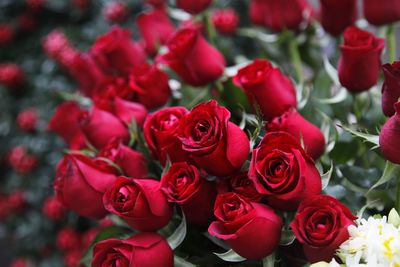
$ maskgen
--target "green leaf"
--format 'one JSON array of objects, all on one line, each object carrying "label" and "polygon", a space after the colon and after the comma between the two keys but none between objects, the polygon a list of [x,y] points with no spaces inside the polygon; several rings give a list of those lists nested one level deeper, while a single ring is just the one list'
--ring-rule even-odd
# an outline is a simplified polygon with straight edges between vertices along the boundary
[{"label": "green leaf", "polygon": [[195,267],[197,266],[187,261],[180,257],[175,255],[174,258],[174,267]]},{"label": "green leaf", "polygon": [[339,86],[341,85],[340,82],[338,75],[338,73],[336,69],[330,62],[327,56],[324,53],[323,58],[324,67],[326,72],[329,76],[335,85]]},{"label": "green leaf", "polygon": [[373,148],[378,147],[379,147],[379,135],[374,135],[357,131],[350,128],[346,126],[342,125],[337,125],[340,127],[344,130],[348,132],[354,136],[364,140],[364,142],[368,142],[373,144],[376,146]]},{"label": "green leaf", "polygon": [[329,170],[325,173],[321,175],[322,183],[322,190],[324,190],[328,185],[333,173],[334,169],[333,163],[331,160],[331,166]]},{"label": "green leaf", "polygon": [[172,234],[172,235],[167,238],[167,241],[170,246],[173,250],[175,249],[182,243],[186,236],[187,230],[186,219],[184,214],[182,211],[182,220],[180,224],[177,228]]},{"label": "green leaf", "polygon": [[213,253],[217,256],[223,260],[229,262],[241,262],[246,260],[246,258],[244,258],[236,253],[236,252],[231,249],[224,253]]},{"label": "green leaf", "polygon": [[336,92],[337,93],[333,96],[329,98],[321,98],[323,99],[316,98],[316,102],[317,101],[323,104],[335,104],[343,102],[348,96],[348,92],[344,87],[340,87],[340,90]]},{"label": "green leaf", "polygon": [[384,171],[380,179],[370,188],[366,194],[368,195],[371,191],[379,186],[384,184],[388,182],[392,179],[398,177],[400,174],[400,165],[395,164],[390,162],[391,161],[387,161],[385,167]]}]

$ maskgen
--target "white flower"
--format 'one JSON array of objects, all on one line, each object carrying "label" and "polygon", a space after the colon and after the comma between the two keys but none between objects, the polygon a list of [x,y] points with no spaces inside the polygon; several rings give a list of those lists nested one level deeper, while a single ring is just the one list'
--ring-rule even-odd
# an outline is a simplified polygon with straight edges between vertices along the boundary
[{"label": "white flower", "polygon": [[367,219],[369,220],[361,219],[357,221],[358,226],[353,225],[348,227],[348,231],[350,236],[348,240],[343,243],[339,248],[337,254],[347,266],[352,267],[400,267],[400,228],[396,227],[392,224],[388,223],[386,217],[378,218],[371,217]]}]

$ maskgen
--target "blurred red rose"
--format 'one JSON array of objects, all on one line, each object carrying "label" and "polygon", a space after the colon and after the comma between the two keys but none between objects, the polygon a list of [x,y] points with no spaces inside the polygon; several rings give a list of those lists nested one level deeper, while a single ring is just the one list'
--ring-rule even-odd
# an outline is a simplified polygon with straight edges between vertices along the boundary
[{"label": "blurred red rose", "polygon": [[184,82],[194,86],[203,86],[216,80],[223,74],[225,66],[225,60],[222,54],[214,47],[210,45],[197,29],[190,28],[184,28],[177,31],[167,44],[168,50],[169,50],[166,54],[159,56],[158,61],[167,65],[175,72],[177,73]]},{"label": "blurred red rose", "polygon": [[231,8],[226,8],[224,9],[218,9],[213,11],[211,15],[211,19],[214,26],[217,30],[219,32],[223,34],[231,34],[235,33],[239,23],[239,17],[235,10]]},{"label": "blurred red rose", "polygon": [[396,164],[400,164],[400,152],[399,154],[400,148],[400,102],[397,102],[395,105],[396,114],[391,117],[384,125],[381,130],[379,138],[379,142],[382,153],[386,159]]},{"label": "blurred red rose", "polygon": [[291,107],[296,107],[297,104],[296,99],[296,91],[291,80],[281,72],[279,68],[274,68],[269,61],[261,59],[256,59],[250,64],[241,69],[233,79],[235,85],[243,89],[245,92],[250,102],[258,105],[265,119],[268,120],[281,115]]},{"label": "blurred red rose", "polygon": [[385,79],[382,88],[382,109],[384,114],[388,117],[395,115],[395,109],[394,104],[399,100],[400,96],[400,61],[396,61],[391,64],[386,64],[382,66],[383,71]]},{"label": "blurred red rose", "polygon": [[400,21],[400,2],[396,0],[387,0],[383,1],[375,0],[363,0],[364,13],[365,17],[369,23],[378,26],[393,23]]},{"label": "blurred red rose", "polygon": [[56,178],[54,188],[58,199],[68,208],[83,216],[96,219],[102,219],[107,213],[102,202],[102,198],[105,191],[113,185],[116,178],[115,174],[111,172],[109,168],[105,168],[98,164],[96,164],[94,160],[86,156],[75,154],[66,154],[59,162],[56,169]]},{"label": "blurred red rose", "polygon": [[195,0],[197,1],[189,0],[177,0],[176,3],[177,6],[187,12],[191,14],[196,14],[200,13],[206,9],[212,2],[214,0]]},{"label": "blurred red rose", "polygon": [[129,10],[128,6],[124,3],[119,1],[113,1],[107,3],[103,11],[104,16],[106,20],[110,22],[117,23],[121,23],[125,21],[129,15],[130,10]]},{"label": "blurred red rose", "polygon": [[376,37],[370,33],[353,26],[346,28],[344,35],[344,44],[340,46],[341,54],[338,64],[338,72],[340,81],[343,86],[353,93],[357,93],[365,91],[369,89],[377,83],[380,74],[381,62],[380,58],[385,45],[385,40],[381,38]]},{"label": "blurred red rose", "polygon": [[279,117],[274,118],[273,120],[266,124],[266,129],[270,132],[282,131],[290,134],[296,138],[299,142],[303,142],[305,151],[315,160],[319,158],[323,154],[325,150],[325,139],[320,129],[316,126],[307,120],[299,113],[294,109],[290,109]]},{"label": "blurred red rose", "polygon": [[335,36],[340,34],[349,26],[353,25],[357,18],[357,0],[320,0],[321,9],[320,13],[320,17],[321,23],[324,29],[329,33]]},{"label": "blurred red rose", "polygon": [[160,46],[166,44],[170,37],[174,33],[175,29],[166,12],[164,9],[156,9],[139,15],[136,21],[140,32],[143,39],[145,51],[152,56],[156,54]]},{"label": "blurred red rose", "polygon": [[46,198],[43,204],[42,211],[43,214],[48,218],[55,221],[60,221],[64,218],[66,214],[66,210],[64,206],[59,200],[57,197],[53,196]]}]

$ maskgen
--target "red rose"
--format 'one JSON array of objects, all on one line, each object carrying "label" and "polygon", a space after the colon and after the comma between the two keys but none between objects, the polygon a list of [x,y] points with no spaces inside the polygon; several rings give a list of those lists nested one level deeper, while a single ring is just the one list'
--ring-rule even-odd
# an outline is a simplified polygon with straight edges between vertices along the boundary
[{"label": "red rose", "polygon": [[144,267],[174,267],[174,258],[172,249],[169,246],[166,240],[161,235],[154,233],[140,233],[126,240],[110,239],[102,241],[96,244],[93,249],[93,256],[92,267],[110,267],[114,266],[123,267],[137,266]]},{"label": "red rose", "polygon": [[61,203],[57,197],[49,197],[47,198],[46,198],[43,204],[42,213],[48,218],[55,221],[59,221],[63,219],[65,216],[66,211],[63,204]]},{"label": "red rose", "polygon": [[160,160],[161,164],[164,166],[168,158],[172,162],[186,161],[188,157],[186,152],[182,148],[182,144],[177,135],[177,131],[180,119],[189,112],[186,108],[178,106],[179,107],[170,107],[158,110],[154,113],[148,115],[145,122],[143,131],[145,140],[152,154],[153,158]]},{"label": "red rose", "polygon": [[160,183],[157,181],[149,179],[131,179],[120,175],[112,187],[108,189],[103,198],[103,202],[106,209],[112,213],[117,215],[125,220],[133,229],[141,231],[156,231],[167,225],[171,218],[173,212],[172,207],[167,201],[160,189]]},{"label": "red rose", "polygon": [[281,219],[272,209],[265,205],[249,201],[237,194],[232,192],[217,196],[214,211],[215,217],[218,219],[212,223],[208,230],[210,234],[224,240],[235,252],[244,257],[251,260],[259,260],[269,255],[278,247],[281,235],[282,223]]},{"label": "red rose", "polygon": [[245,172],[241,172],[230,177],[230,185],[232,189],[232,191],[253,202],[260,202],[262,198],[262,196],[258,193],[252,180],[248,178],[248,174]]},{"label": "red rose", "polygon": [[229,121],[230,117],[230,112],[225,108],[221,106],[214,100],[199,104],[193,108],[190,113],[181,118],[179,126],[179,132],[178,136],[182,143],[183,150],[187,151],[198,167],[202,168],[210,174],[218,176],[226,176],[240,169],[247,158],[249,153],[249,141],[245,133],[236,125]]},{"label": "red rose", "polygon": [[212,2],[214,0],[198,0],[194,1],[190,0],[177,0],[176,2],[177,6],[187,12],[192,14],[196,14],[200,13],[206,9]]},{"label": "red rose", "polygon": [[215,10],[212,12],[211,19],[217,31],[223,34],[230,34],[235,33],[239,23],[239,17],[235,10],[231,8],[227,8],[225,9],[221,9]]},{"label": "red rose", "polygon": [[349,236],[347,228],[351,225],[355,225],[354,221],[357,217],[354,216],[349,209],[333,197],[322,195],[317,195],[315,196],[310,196],[301,202],[294,220],[290,225],[294,232],[297,239],[303,246],[304,252],[308,260],[313,263],[320,261],[331,261],[334,255],[336,250],[343,242],[347,240]]},{"label": "red rose", "polygon": [[3,63],[5,64],[0,64],[0,84],[10,88],[14,88],[19,87],[23,85],[25,81],[25,76],[23,71],[19,65],[12,63]]},{"label": "red rose", "polygon": [[29,267],[30,263],[26,260],[28,259],[22,258],[15,258],[15,260],[14,258],[10,264],[10,267]]},{"label": "red rose", "polygon": [[49,122],[48,127],[51,131],[55,132],[64,139],[65,142],[73,149],[79,149],[85,147],[85,142],[83,133],[80,128],[78,120],[80,114],[82,110],[76,102],[72,101],[68,101],[58,105],[54,113]]},{"label": "red rose", "polygon": [[12,169],[16,171],[17,172],[24,174],[28,174],[32,172],[38,165],[39,162],[35,155],[33,155],[29,154],[25,147],[20,146],[16,146],[11,149],[8,154],[7,158],[8,162]]},{"label": "red rose", "polygon": [[10,24],[0,23],[0,46],[3,46],[8,44],[13,41],[15,35],[15,31]]},{"label": "red rose", "polygon": [[148,113],[146,108],[142,105],[141,104],[125,100],[118,97],[114,99],[114,104],[115,106],[114,113],[121,121],[125,123],[126,126],[128,126],[133,122],[131,121],[135,121],[138,126],[141,127],[143,126],[145,120]]},{"label": "red rose", "polygon": [[273,132],[265,135],[257,148],[253,150],[251,163],[248,175],[255,185],[258,192],[265,196],[269,205],[275,208],[288,211],[296,210],[300,202],[307,196],[321,194],[321,178],[319,173],[314,164],[314,162],[305,152],[298,141],[288,133],[282,132]]},{"label": "red rose", "polygon": [[381,38],[376,37],[370,33],[353,26],[347,28],[344,33],[344,43],[341,47],[341,55],[338,64],[338,73],[341,84],[351,92],[356,93],[368,90],[377,83],[379,76],[381,64],[380,58],[385,44],[385,40]]},{"label": "red rose", "polygon": [[164,8],[166,4],[166,0],[146,0],[145,2],[150,5],[154,7],[155,8],[160,9]]},{"label": "red rose", "polygon": [[139,45],[133,42],[130,38],[130,33],[129,31],[118,26],[113,26],[110,31],[97,38],[90,51],[90,53],[102,68],[109,73],[114,74],[115,72],[124,74],[128,74],[133,68],[135,66],[146,63],[145,55]]},{"label": "red rose", "polygon": [[400,2],[396,0],[387,0],[382,2],[375,0],[363,0],[364,11],[364,15],[368,22],[374,25],[379,26],[386,24],[390,24],[396,22],[400,20]]},{"label": "red rose", "polygon": [[175,29],[166,12],[164,9],[156,9],[149,12],[144,13],[138,16],[137,20],[137,24],[140,32],[144,41],[144,45],[146,52],[150,55],[156,55],[157,51],[160,46],[166,44],[171,35],[174,33]]},{"label": "red rose", "polygon": [[341,34],[347,27],[352,25],[355,23],[357,16],[357,0],[320,0],[321,8],[320,15],[321,23],[324,29],[329,33],[335,36]]},{"label": "red rose", "polygon": [[[84,94],[88,96],[92,96],[93,90],[105,81],[107,77],[93,59],[88,54],[78,53],[74,53],[68,61],[63,63],[67,64],[65,66],[72,77],[78,82],[79,86],[79,90]],[[66,53],[65,52],[60,54],[62,55]]]},{"label": "red rose", "polygon": [[116,176],[108,170],[97,164],[92,159],[82,155],[72,154],[66,154],[61,160],[57,166],[56,171],[56,178],[54,186],[58,199],[67,207],[82,216],[97,219],[104,217],[107,213],[103,206],[102,199],[104,192],[111,187],[116,179]]},{"label": "red rose", "polygon": [[104,11],[103,11],[105,19],[109,21],[110,22],[117,23],[121,23],[125,21],[129,15],[129,10],[128,6],[124,3],[115,1],[116,2],[109,2],[105,7]]},{"label": "red rose", "polygon": [[24,131],[29,132],[31,132],[35,130],[37,122],[38,122],[38,117],[37,110],[34,108],[29,108],[22,111],[18,114],[17,121],[18,126]]},{"label": "red rose", "polygon": [[290,109],[279,117],[275,118],[270,122],[266,125],[266,129],[270,132],[274,132],[281,131],[289,133],[293,136],[300,142],[302,141],[304,144],[305,150],[313,159],[317,159],[324,153],[325,149],[325,139],[320,129],[310,122],[304,118],[294,109]]},{"label": "red rose", "polygon": [[23,210],[26,206],[27,202],[26,203],[25,195],[23,191],[18,190],[13,192],[8,196],[8,197],[7,201],[14,213],[17,213],[23,211]]},{"label": "red rose", "polygon": [[199,226],[208,226],[213,215],[213,208],[216,195],[216,191],[214,190],[213,185],[201,176],[200,172],[196,167],[185,162],[178,163],[173,163],[165,175],[161,179],[161,189],[165,194],[169,202],[173,202],[180,205],[184,213],[189,224],[193,224]]},{"label": "red rose", "polygon": [[80,263],[81,260],[83,256],[81,249],[74,249],[76,250],[68,251],[64,256],[64,261],[65,267],[84,267],[84,265]]},{"label": "red rose", "polygon": [[171,91],[168,82],[169,78],[167,74],[156,67],[155,65],[144,64],[134,68],[129,78],[129,84],[130,88],[135,94],[135,100],[150,109],[159,107],[165,105],[169,99],[171,95]]},{"label": "red rose", "polygon": [[184,28],[175,33],[175,34],[167,44],[169,51],[165,54],[159,57],[159,62],[164,63],[170,67],[173,71],[177,73],[184,82],[194,86],[203,86],[218,79],[223,73],[225,66],[225,60],[221,53],[214,47],[210,45],[200,33],[199,31],[192,28]]},{"label": "red rose", "polygon": [[142,154],[122,144],[120,140],[116,139],[112,139],[99,153],[98,157],[103,157],[109,159],[117,165],[122,169],[123,173],[130,177],[137,178],[141,178],[147,176],[147,164],[146,160]]},{"label": "red rose", "polygon": [[312,13],[311,7],[308,5],[306,0],[251,0],[249,10],[249,15],[252,23],[262,26],[264,26],[278,32],[285,29],[298,30],[302,22],[306,21],[308,13]]},{"label": "red rose", "polygon": [[397,61],[391,64],[386,64],[382,66],[383,71],[385,78],[384,83],[382,87],[382,109],[384,114],[388,117],[393,116],[395,112],[394,104],[397,102],[400,97],[400,61]]},{"label": "red rose", "polygon": [[80,240],[79,235],[74,229],[67,227],[65,227],[58,232],[57,237],[56,244],[57,242],[57,248],[62,251],[69,251],[75,249],[77,249],[80,245]]},{"label": "red rose", "polygon": [[88,141],[97,148],[103,148],[113,137],[119,138],[126,143],[129,139],[129,134],[128,130],[124,124],[116,117],[112,114],[106,111],[101,110],[94,106],[90,112],[82,111],[79,117],[79,122],[81,129],[85,136]]},{"label": "red rose", "polygon": [[266,60],[256,59],[249,65],[239,70],[238,74],[233,78],[235,85],[243,89],[248,97],[249,101],[258,104],[265,119],[268,120],[281,115],[287,110],[292,107],[296,107],[297,104],[296,99],[296,91],[291,80],[283,74],[278,68],[274,68],[271,63]]},{"label": "red rose", "polygon": [[400,164],[400,153],[399,155],[400,147],[400,102],[395,103],[396,114],[389,119],[384,125],[381,130],[379,140],[380,148],[385,158],[393,163]]}]

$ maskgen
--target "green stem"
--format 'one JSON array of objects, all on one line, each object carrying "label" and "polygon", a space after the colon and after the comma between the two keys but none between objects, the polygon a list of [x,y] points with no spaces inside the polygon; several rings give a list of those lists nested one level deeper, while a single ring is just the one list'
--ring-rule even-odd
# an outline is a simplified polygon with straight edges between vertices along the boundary
[{"label": "green stem", "polygon": [[263,267],[274,267],[275,265],[275,261],[276,257],[275,256],[275,252],[272,253],[272,254],[263,259]]},{"label": "green stem", "polygon": [[303,74],[301,57],[300,54],[299,49],[295,35],[291,32],[289,32],[289,49],[291,60],[294,66],[295,74],[297,82],[302,83],[304,82]]},{"label": "green stem", "polygon": [[400,214],[400,177],[398,177],[397,185],[396,196],[395,203],[395,207],[396,211]]},{"label": "green stem", "polygon": [[395,28],[394,24],[392,24],[388,26],[387,35],[387,41],[388,51],[389,61],[390,63],[396,61],[397,57],[396,56],[396,37]]}]

